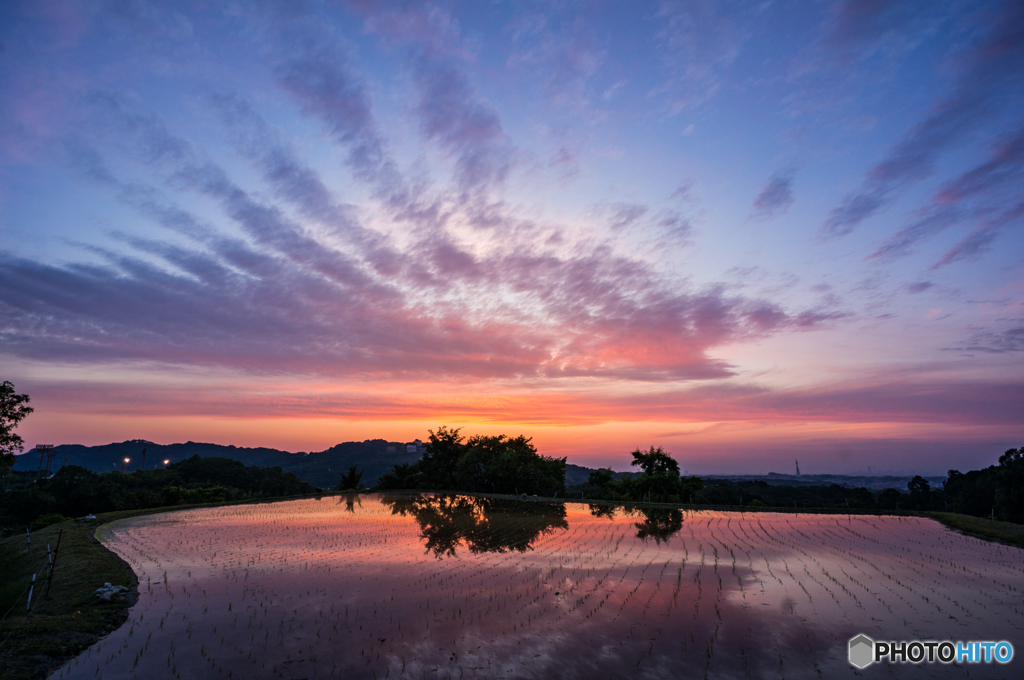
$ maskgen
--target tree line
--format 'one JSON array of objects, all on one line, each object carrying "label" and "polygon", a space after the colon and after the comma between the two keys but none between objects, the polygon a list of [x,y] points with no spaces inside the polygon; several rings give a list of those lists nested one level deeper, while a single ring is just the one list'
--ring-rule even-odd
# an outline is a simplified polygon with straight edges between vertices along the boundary
[{"label": "tree line", "polygon": [[760,481],[702,480],[697,477],[679,477],[677,464],[658,447],[647,452],[633,451],[633,463],[643,471],[638,475],[626,475],[604,468],[591,473],[587,483],[567,488],[567,493],[574,497],[583,496],[589,499],[624,501],[652,500],[656,502],[680,502],[685,504],[761,508],[807,508],[891,511],[944,511],[1024,524],[1024,447],[1008,450],[1000,456],[998,465],[965,473],[951,469],[941,488],[933,489],[926,479],[917,475],[908,483],[906,491],[891,488],[876,492],[863,487],[849,488],[837,484],[796,486]]},{"label": "tree line", "polygon": [[114,471],[100,474],[79,466],[69,465],[63,467],[50,477],[36,480],[20,473],[7,491],[0,496],[0,521],[5,526],[23,526],[33,522],[36,527],[65,519],[103,512],[152,508],[176,505],[278,497],[317,493],[319,489],[278,467],[262,468],[223,458],[202,458],[196,455],[186,460],[171,464],[167,468],[126,473]]}]

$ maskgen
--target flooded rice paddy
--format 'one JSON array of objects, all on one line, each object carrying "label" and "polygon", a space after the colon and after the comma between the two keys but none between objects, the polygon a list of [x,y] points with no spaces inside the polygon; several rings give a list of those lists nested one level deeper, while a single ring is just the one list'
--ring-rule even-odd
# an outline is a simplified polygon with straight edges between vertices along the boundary
[{"label": "flooded rice paddy", "polygon": [[101,540],[130,563],[140,579],[140,598],[125,625],[56,672],[57,678],[507,678],[680,677],[684,678],[1021,677],[1022,658],[1005,665],[873,665],[858,673],[847,661],[847,640],[861,632],[876,640],[1009,640],[1024,654],[1024,551],[966,537],[921,518],[661,510],[633,511],[579,503],[553,504],[455,496],[396,496],[372,494],[193,510],[123,520],[106,527]]}]

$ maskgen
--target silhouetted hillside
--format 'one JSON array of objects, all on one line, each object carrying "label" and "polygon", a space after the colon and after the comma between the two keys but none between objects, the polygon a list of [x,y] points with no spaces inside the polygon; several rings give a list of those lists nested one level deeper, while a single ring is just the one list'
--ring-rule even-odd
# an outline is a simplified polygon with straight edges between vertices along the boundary
[{"label": "silhouetted hillside", "polygon": [[[63,464],[80,466],[99,473],[121,470],[125,457],[129,458],[128,471],[138,470],[142,464],[142,450],[146,449],[145,467],[150,470],[164,465],[163,461],[179,462],[198,454],[201,458],[218,457],[238,460],[250,466],[271,467],[276,466],[319,488],[330,489],[338,483],[340,474],[354,464],[366,469],[361,482],[372,487],[381,473],[390,470],[394,464],[412,463],[420,458],[421,452],[408,452],[409,444],[376,439],[359,442],[344,442],[321,452],[305,453],[292,453],[270,448],[250,448],[191,442],[163,445],[143,440],[135,440],[90,447],[79,445],[59,445],[50,472],[56,472]],[[39,468],[40,459],[37,453],[30,451],[17,457],[14,470],[36,472]]]}]

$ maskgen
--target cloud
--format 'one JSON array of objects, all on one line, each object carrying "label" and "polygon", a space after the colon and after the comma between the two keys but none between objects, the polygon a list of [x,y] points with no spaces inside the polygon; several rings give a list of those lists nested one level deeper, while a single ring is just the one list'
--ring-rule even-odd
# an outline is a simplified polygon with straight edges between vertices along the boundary
[{"label": "cloud", "polygon": [[295,99],[306,114],[319,119],[336,142],[348,151],[347,161],[357,177],[378,187],[382,194],[397,202],[404,201],[402,181],[396,165],[389,156],[372,114],[372,107],[366,87],[348,66],[345,59],[332,48],[303,49],[297,54],[279,62],[274,70],[280,84]]},{"label": "cloud", "polygon": [[463,191],[481,190],[500,185],[505,181],[516,160],[516,152],[502,125],[496,108],[476,93],[463,61],[472,56],[460,38],[458,23],[446,12],[432,5],[420,7],[372,11],[364,23],[367,31],[381,35],[386,42],[404,46],[408,49],[406,63],[417,92],[416,111],[423,137],[438,143],[455,161],[454,178]]},{"label": "cloud", "polygon": [[834,4],[834,12],[825,26],[826,34],[818,43],[839,54],[841,60],[848,61],[857,53],[875,47],[879,41],[886,37],[903,32],[916,14],[926,9],[917,3],[909,3],[902,0],[844,0]]},{"label": "cloud", "polygon": [[[593,27],[581,16],[562,17],[555,7],[547,6],[544,12],[518,17],[512,22],[512,51],[505,63],[509,68],[526,76],[533,82],[538,82],[549,106],[567,113],[586,114],[591,106],[590,82],[599,74],[605,57],[603,51],[597,47]],[[606,89],[599,97],[607,99],[626,83],[622,81]]]},{"label": "cloud", "polygon": [[280,132],[267,123],[252,107],[250,103],[236,96],[213,96],[211,102],[219,113],[237,150],[261,172],[263,178],[272,188],[275,196],[290,205],[304,217],[330,228],[333,234],[346,238],[350,243],[362,247],[379,249],[378,257],[387,257],[389,253],[379,234],[362,228],[355,216],[354,207],[340,203],[318,173],[302,162]]},{"label": "cloud", "polygon": [[905,286],[906,290],[912,294],[919,294],[933,287],[935,284],[929,281],[922,281],[908,284]]},{"label": "cloud", "polygon": [[[989,250],[992,242],[996,239],[997,232],[991,225],[981,225],[942,256],[930,269],[934,270],[955,262],[976,259]],[[1018,211],[1019,218],[1024,212]]]},{"label": "cloud", "polygon": [[962,73],[949,96],[933,108],[931,114],[908,130],[901,141],[892,148],[883,160],[866,173],[859,189],[848,195],[831,212],[824,223],[824,233],[829,236],[841,236],[847,234],[889,202],[899,191],[931,174],[935,160],[950,146],[986,121],[1005,99],[1004,94],[1019,89],[1024,82],[1024,31],[1024,5],[1008,0],[994,18],[992,27],[979,44],[961,55]]},{"label": "cloud", "polygon": [[893,258],[909,254],[915,244],[943,230],[965,223],[974,223],[976,227],[973,233],[947,254],[937,266],[976,254],[985,248],[1002,228],[1021,219],[1024,191],[1024,126],[1020,126],[1015,132],[1000,136],[994,145],[989,159],[944,184],[919,212],[911,223],[884,243],[872,254],[871,258]]},{"label": "cloud", "polygon": [[665,101],[670,115],[675,115],[687,108],[698,106],[713,97],[718,91],[728,69],[738,57],[747,32],[737,19],[740,13],[726,3],[709,0],[696,0],[687,2],[669,1],[662,2],[656,14],[657,19],[666,25],[658,36],[668,74],[667,78],[650,92],[650,96]]},{"label": "cloud", "polygon": [[[700,380],[731,375],[730,366],[709,356],[710,348],[791,328],[813,327],[839,317],[825,310],[788,311],[768,301],[727,295],[720,286],[692,291],[642,261],[616,254],[608,246],[579,246],[572,252],[559,252],[528,240],[474,252],[450,233],[436,230],[399,248],[340,207],[316,174],[299,163],[270,127],[237,98],[216,100],[232,139],[282,201],[315,221],[338,221],[349,245],[329,245],[280,206],[257,199],[191,141],[174,135],[158,117],[131,112],[115,98],[98,92],[87,102],[99,120],[90,136],[118,135],[120,148],[158,174],[176,192],[201,195],[241,229],[242,237],[225,237],[212,225],[175,205],[153,186],[119,180],[94,150],[82,141],[67,144],[72,164],[86,179],[109,188],[120,201],[190,241],[180,245],[114,233],[129,252],[91,249],[101,264],[45,264],[4,254],[0,268],[0,308],[5,350],[16,356],[87,363],[119,358],[252,371],[289,371],[339,377],[384,376],[527,378],[601,377],[629,381]],[[626,221],[637,219],[646,209],[624,204],[613,213]]]},{"label": "cloud", "polygon": [[777,173],[772,176],[753,202],[753,211],[750,218],[759,221],[777,217],[785,213],[793,202],[792,187],[792,175],[784,173]]},{"label": "cloud", "polygon": [[634,224],[648,212],[648,207],[641,204],[620,202],[602,206],[602,212],[606,212],[608,217],[608,224],[612,231],[618,231],[629,227]]},{"label": "cloud", "polygon": [[972,337],[963,350],[968,351],[977,351],[994,354],[1002,354],[1016,352],[1024,352],[1024,326],[1018,326],[999,332],[986,331],[979,333]]},{"label": "cloud", "polygon": [[[684,423],[715,423],[701,428],[712,434],[747,424],[782,426],[809,423],[872,423],[941,425],[948,428],[977,427],[1019,428],[1022,419],[1016,406],[1024,396],[1024,387],[1021,383],[972,381],[907,382],[895,380],[800,389],[773,389],[751,384],[716,385],[639,391],[614,388],[589,390],[503,389],[499,394],[478,388],[469,393],[462,384],[434,384],[431,390],[413,382],[382,390],[371,383],[343,385],[283,383],[260,377],[247,381],[243,376],[230,384],[188,385],[151,383],[142,385],[88,379],[65,381],[52,387],[41,380],[32,397],[80,413],[247,418],[350,418],[356,420],[389,420],[510,423],[543,425],[582,426],[621,422]],[[698,433],[689,429],[679,433],[663,432],[664,437]],[[835,438],[822,438],[817,443],[827,446]],[[920,436],[902,440],[909,445]]]},{"label": "cloud", "polygon": [[691,220],[678,212],[671,210],[667,210],[658,214],[656,222],[658,227],[662,230],[663,235],[669,239],[680,242],[687,242],[692,234],[693,226]]},{"label": "cloud", "polygon": [[[476,260],[455,246],[405,254],[422,262],[431,277],[452,282],[430,295],[400,285],[383,289],[353,285],[365,271],[346,277],[323,275],[319,259],[266,251],[238,241],[208,239],[203,250],[126,237],[126,242],[148,258],[95,251],[107,264],[52,266],[3,255],[0,300],[5,351],[25,358],[85,362],[122,359],[259,371],[289,371],[339,377],[367,375],[390,376],[562,377],[595,376],[631,380],[705,379],[730,375],[727,365],[706,355],[709,347],[806,323],[770,304],[723,296],[720,292],[682,293],[670,289],[643,265],[599,252],[569,260],[521,253]],[[533,311],[500,302],[506,295],[535,301]]]}]

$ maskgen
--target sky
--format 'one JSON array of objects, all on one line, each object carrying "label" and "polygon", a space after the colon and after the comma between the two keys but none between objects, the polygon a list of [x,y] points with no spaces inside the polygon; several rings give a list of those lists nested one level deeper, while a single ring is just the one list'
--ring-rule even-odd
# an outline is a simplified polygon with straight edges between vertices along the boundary
[{"label": "sky", "polygon": [[803,473],[943,473],[987,466],[1024,437],[1024,4],[1017,2],[768,1],[614,2],[195,2],[14,0],[0,4],[0,371],[37,409],[17,430],[28,443],[210,442],[313,452],[352,439],[412,440],[443,424],[474,434],[530,435],[540,451],[578,464],[626,469],[636,447],[662,446],[691,474],[791,472],[797,458]]}]

